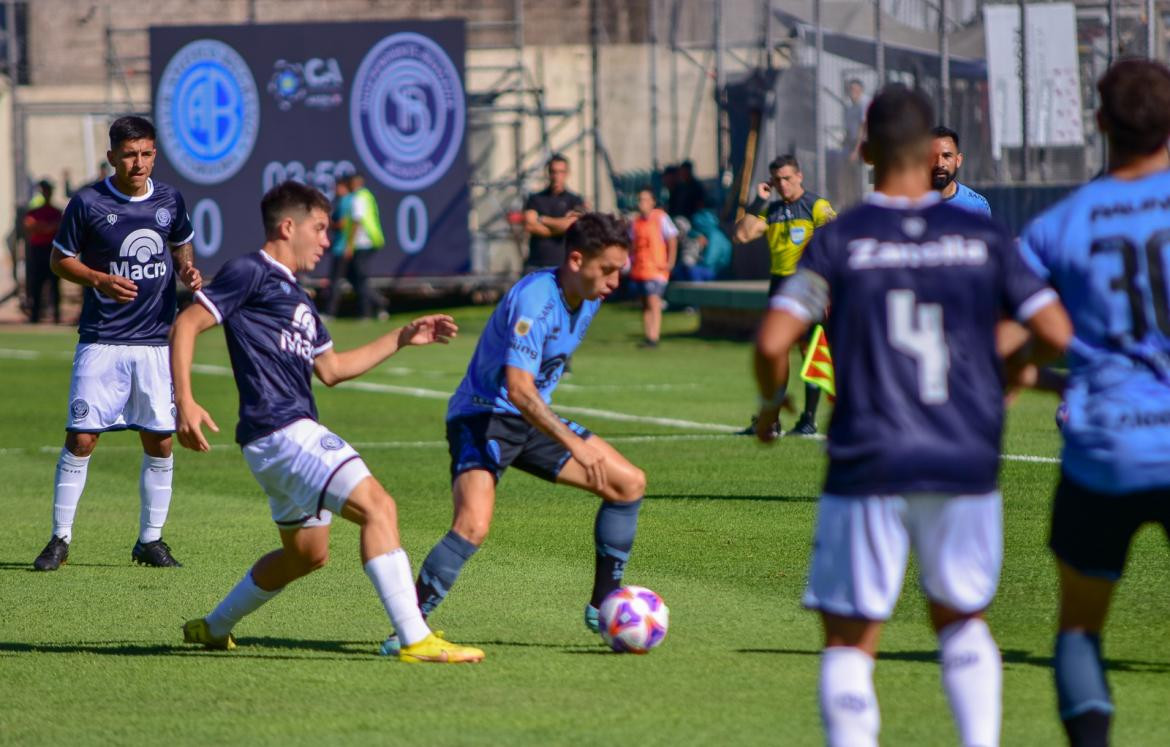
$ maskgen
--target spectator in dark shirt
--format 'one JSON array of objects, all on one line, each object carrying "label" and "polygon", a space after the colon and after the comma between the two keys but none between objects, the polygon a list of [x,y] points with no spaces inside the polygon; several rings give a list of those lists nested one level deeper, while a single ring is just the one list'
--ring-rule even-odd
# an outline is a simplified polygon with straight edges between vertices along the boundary
[{"label": "spectator in dark shirt", "polygon": [[524,206],[524,227],[530,238],[528,256],[525,261],[524,270],[525,274],[544,267],[561,265],[565,257],[564,234],[577,218],[585,212],[586,206],[582,197],[568,190],[566,185],[569,173],[568,159],[560,154],[554,154],[547,163],[549,185],[544,190],[530,195]]},{"label": "spectator in dark shirt", "polygon": [[678,167],[675,185],[670,191],[668,206],[668,211],[671,216],[683,216],[689,219],[707,203],[703,187],[694,176],[692,162],[688,160],[682,162]]},{"label": "spectator in dark shirt", "polygon": [[26,264],[26,289],[30,322],[36,323],[41,320],[43,308],[43,286],[48,285],[54,323],[60,323],[60,295],[58,277],[51,271],[50,262],[53,242],[62,218],[62,211],[52,204],[54,185],[46,179],[39,183],[40,195],[39,206],[29,210],[22,221],[26,242],[25,260]]}]

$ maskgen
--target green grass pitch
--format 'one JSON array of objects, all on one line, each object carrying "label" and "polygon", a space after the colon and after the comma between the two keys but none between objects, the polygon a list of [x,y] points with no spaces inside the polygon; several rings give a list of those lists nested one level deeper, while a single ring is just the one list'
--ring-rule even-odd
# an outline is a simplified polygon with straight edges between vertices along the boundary
[{"label": "green grass pitch", "polygon": [[[594,498],[511,471],[500,486],[492,534],[432,621],[455,640],[482,645],[488,658],[478,667],[406,666],[376,655],[388,624],[358,560],[356,528],[336,521],[330,565],[294,586],[236,628],[240,646],[234,653],[206,653],[181,644],[180,624],[209,610],[257,557],[278,544],[264,500],[232,442],[236,397],[220,332],[209,332],[200,339],[195,391],[222,428],[211,454],[177,453],[174,503],[165,536],[185,568],[163,571],[132,566],[128,560],[137,529],[139,448],[132,433],[107,434],[91,463],[69,564],[55,574],[30,573],[30,564],[49,536],[53,466],[62,440],[73,332],[0,330],[0,367],[5,393],[0,429],[0,509],[6,525],[0,545],[0,744],[121,744],[151,739],[174,744],[818,744],[821,739],[815,692],[820,642],[817,618],[800,607],[824,456],[819,442],[785,440],[770,449],[699,424],[745,425],[755,401],[746,344],[690,338],[694,317],[668,314],[660,350],[635,350],[641,327],[635,309],[614,305],[594,325],[554,403],[605,412],[574,417],[615,444],[648,474],[649,487],[627,580],[656,589],[671,607],[672,626],[663,647],[644,657],[609,654],[579,619],[591,584]],[[416,568],[451,520],[443,414],[490,309],[456,309],[464,332],[452,346],[406,350],[361,380],[373,386],[316,390],[322,421],[356,446],[399,503],[403,540]],[[1005,656],[1004,744],[1059,744],[1062,738],[1049,665],[1055,606],[1055,569],[1045,546],[1049,503],[1058,468],[1050,462],[1004,462],[1006,562],[989,621]],[[1164,744],[1170,696],[1166,541],[1150,528],[1138,535],[1105,641],[1116,705],[1116,744]],[[886,628],[876,674],[885,744],[954,744],[956,737],[939,683],[935,646],[913,567],[894,619]],[[1004,448],[1007,454],[1053,457],[1059,449],[1051,398],[1025,395],[1012,411]],[[338,323],[333,330],[341,350],[370,338],[382,325]]]}]

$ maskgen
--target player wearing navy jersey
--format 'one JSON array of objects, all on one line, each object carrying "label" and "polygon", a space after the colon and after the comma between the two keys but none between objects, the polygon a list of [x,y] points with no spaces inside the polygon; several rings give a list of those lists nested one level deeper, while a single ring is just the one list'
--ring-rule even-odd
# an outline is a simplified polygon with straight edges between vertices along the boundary
[{"label": "player wearing navy jersey", "polygon": [[[586,626],[597,631],[597,607],[607,594],[619,587],[632,546],[645,484],[645,474],[605,441],[582,426],[557,416],[551,408],[551,397],[564,370],[565,362],[579,346],[603,299],[618,287],[620,271],[628,258],[629,236],[625,222],[608,215],[588,212],[566,230],[566,256],[560,266],[534,272],[513,286],[491,315],[459,387],[449,401],[446,425],[451,461],[454,518],[451,529],[430,552],[418,574],[418,595],[423,612],[429,615],[446,596],[462,568],[486,539],[492,518],[498,480],[510,465],[548,481],[588,490],[603,499],[595,523],[595,577],[592,595],[585,609]],[[396,644],[392,635],[384,648],[391,651]]]},{"label": "player wearing navy jersey", "polygon": [[294,272],[311,272],[329,245],[329,201],[315,189],[288,181],[269,190],[260,204],[267,239],[261,250],[229,261],[175,322],[170,357],[174,373],[180,444],[197,452],[210,449],[201,427],[219,428],[194,398],[190,374],[197,335],[222,323],[239,395],[239,421],[235,435],[252,473],[267,494],[273,520],[279,528],[282,547],[263,556],[210,614],[184,624],[184,640],[217,649],[234,649],[233,626],[292,582],[326,564],[330,525],[334,512],[360,526],[361,561],[393,624],[402,632],[406,643],[399,656],[403,661],[449,663],[480,661],[483,651],[447,642],[429,631],[419,611],[408,558],[399,541],[395,503],[351,446],[319,423],[310,384],[314,373],[327,387],[360,376],[406,346],[448,341],[457,331],[453,319],[444,315],[425,316],[351,351],[337,352],[308,294],[297,283]]},{"label": "player wearing navy jersey", "polygon": [[1113,590],[1122,575],[1132,537],[1141,525],[1155,521],[1170,533],[1170,157],[1165,146],[1170,136],[1170,68],[1144,59],[1117,62],[1099,82],[1099,127],[1109,143],[1108,174],[1086,185],[1028,225],[1019,244],[1026,259],[1055,287],[1071,316],[1076,334],[1069,351],[1061,479],[1054,500],[1050,545],[1058,560],[1061,598],[1054,664],[1060,714],[1072,745],[1107,745],[1113,706],[1106,681],[1101,649],[1101,635]]},{"label": "player wearing navy jersey", "polygon": [[963,155],[959,148],[959,136],[957,132],[944,126],[938,126],[933,129],[933,149],[934,159],[932,175],[932,187],[940,193],[944,202],[990,217],[991,213],[990,207],[985,197],[969,187],[957,181],[958,174],[963,162]]},{"label": "player wearing navy jersey", "polygon": [[1052,346],[1062,348],[1070,333],[1068,320],[1052,290],[1024,264],[1007,233],[984,217],[942,203],[930,186],[930,104],[921,93],[890,85],[869,106],[863,156],[874,165],[877,191],[869,200],[816,232],[796,274],[773,296],[757,341],[756,372],[762,402],[756,433],[769,441],[787,385],[789,349],[833,306],[827,322],[840,394],[828,430],[829,466],[819,507],[805,605],[820,612],[826,634],[820,681],[820,702],[829,745],[877,745],[879,718],[872,673],[879,631],[898,598],[910,548],[920,557],[922,582],[941,649],[942,679],[963,745],[998,745],[1001,671],[999,652],[981,615],[995,593],[1002,556],[1001,501],[996,486],[1003,415],[1004,376],[996,345],[996,324],[1004,314],[1021,320]]},{"label": "player wearing navy jersey", "polygon": [[166,347],[168,333],[176,312],[175,275],[194,291],[201,287],[201,277],[193,262],[193,230],[182,196],[172,187],[150,179],[156,155],[155,130],[148,120],[131,116],[118,119],[111,125],[109,159],[115,174],[80,190],[69,202],[53,245],[51,267],[58,276],[84,286],[79,342],[74,358],[65,444],[58,460],[54,487],[52,539],[33,563],[36,570],[56,570],[68,557],[74,519],[86,480],[89,460],[103,432],[131,429],[138,431],[144,452],[140,480],[140,533],[132,551],[133,561],[150,566],[179,566],[161,535],[172,497],[174,404]]}]

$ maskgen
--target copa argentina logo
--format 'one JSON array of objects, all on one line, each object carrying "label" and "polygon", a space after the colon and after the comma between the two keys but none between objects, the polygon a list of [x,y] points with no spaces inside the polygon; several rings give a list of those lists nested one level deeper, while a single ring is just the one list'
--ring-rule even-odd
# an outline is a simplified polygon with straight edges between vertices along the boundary
[{"label": "copa argentina logo", "polygon": [[464,89],[458,71],[445,51],[431,39],[417,33],[403,32],[385,37],[366,54],[355,75],[350,96],[350,124],[355,145],[368,171],[389,188],[405,191],[418,190],[430,186],[445,174],[461,151],[466,121]]},{"label": "copa argentina logo", "polygon": [[330,109],[341,105],[343,80],[338,60],[334,58],[311,58],[302,63],[280,59],[275,62],[273,75],[268,84],[267,89],[281,111],[290,111],[295,104],[301,103],[308,108]]},{"label": "copa argentina logo", "polygon": [[166,277],[168,266],[164,256],[164,245],[161,237],[154,229],[142,228],[132,232],[125,237],[119,249],[119,259],[109,263],[109,273],[137,281],[145,279],[157,279]]},{"label": "copa argentina logo", "polygon": [[230,46],[218,40],[204,39],[185,44],[168,62],[161,77],[156,97],[156,118],[167,156],[178,172],[191,181],[201,184],[217,184],[233,176],[244,164],[252,152],[259,130],[260,108],[256,84],[251,72],[243,58]]}]

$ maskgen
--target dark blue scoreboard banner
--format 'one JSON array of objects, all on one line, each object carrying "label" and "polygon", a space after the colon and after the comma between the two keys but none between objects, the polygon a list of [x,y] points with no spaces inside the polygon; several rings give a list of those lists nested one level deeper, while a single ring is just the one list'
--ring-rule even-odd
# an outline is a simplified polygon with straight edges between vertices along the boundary
[{"label": "dark blue scoreboard banner", "polygon": [[336,180],[359,171],[376,198],[387,243],[371,263],[375,275],[449,275],[467,271],[469,262],[469,203],[464,80],[465,26],[461,20],[353,23],[178,27],[155,27],[150,30],[153,108],[160,149],[155,175],[182,191],[195,228],[198,263],[204,272],[213,272],[229,259],[259,248],[264,240],[258,204],[265,190],[289,178],[313,185],[333,199]]}]

